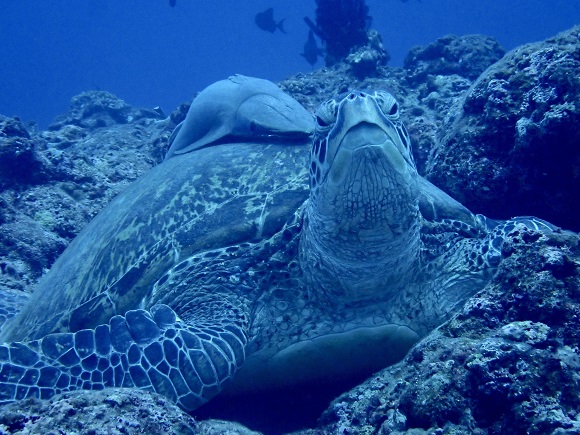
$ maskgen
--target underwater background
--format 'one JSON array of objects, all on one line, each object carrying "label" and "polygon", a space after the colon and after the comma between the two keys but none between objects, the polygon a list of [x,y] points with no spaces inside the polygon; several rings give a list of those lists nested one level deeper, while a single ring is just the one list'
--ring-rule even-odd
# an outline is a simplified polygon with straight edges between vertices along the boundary
[{"label": "underwater background", "polygon": [[[580,434],[580,169],[580,0],[365,0],[227,1],[162,0],[148,1],[42,1],[3,1],[0,16],[0,275],[0,297],[21,305],[69,244],[113,198],[132,185],[139,185],[153,167],[162,167],[175,128],[185,117],[193,97],[208,85],[236,73],[270,79],[311,112],[323,102],[347,90],[389,90],[397,99],[419,174],[472,211],[496,220],[532,214],[562,228],[549,236],[517,227],[501,247],[502,262],[488,284],[459,308],[455,317],[428,334],[400,362],[371,375],[321,388],[315,385],[240,397],[220,395],[188,415],[163,396],[129,388],[66,392],[45,400],[19,401],[5,405],[6,373],[0,363],[0,435],[28,433],[158,434],[258,433],[303,435],[376,433],[381,434]],[[340,18],[354,23],[350,39],[339,36],[345,27],[327,22],[339,13],[336,6],[364,12]],[[326,32],[330,32],[326,54],[320,50]],[[0,306],[0,325],[7,316]]]},{"label": "underwater background", "polygon": [[[167,0],[137,2],[124,0],[51,1],[25,0],[21,1],[3,1],[0,17],[0,114],[38,122],[45,129],[55,116],[68,110],[70,99],[81,91],[105,89],[137,107],[161,107],[167,113],[211,83],[235,73],[277,80],[299,72],[310,72],[313,68],[300,54],[308,36],[308,28],[303,19],[306,15],[313,20],[316,6],[313,0],[257,1],[212,1],[176,0],[174,6]],[[574,0],[368,0],[372,26],[382,35],[384,46],[391,58],[388,65],[400,67],[411,46],[427,44],[447,34],[462,35],[476,33],[492,36],[507,50],[528,42],[541,40],[580,22],[580,1]],[[285,34],[278,30],[270,33],[259,28],[254,21],[255,15],[271,7],[275,21],[284,20]],[[324,61],[319,58],[314,68],[323,67]]]}]

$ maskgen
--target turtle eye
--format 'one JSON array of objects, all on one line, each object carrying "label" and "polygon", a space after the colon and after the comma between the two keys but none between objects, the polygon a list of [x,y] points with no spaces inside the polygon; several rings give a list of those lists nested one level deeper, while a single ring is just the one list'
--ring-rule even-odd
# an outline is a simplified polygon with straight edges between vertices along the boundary
[{"label": "turtle eye", "polygon": [[395,120],[399,118],[399,106],[397,102],[394,97],[390,94],[386,92],[376,92],[375,96],[381,110],[386,116],[392,120]]},{"label": "turtle eye", "polygon": [[326,120],[321,117],[322,116],[316,115],[316,121],[318,126],[322,127],[326,127],[329,125]]},{"label": "turtle eye", "polygon": [[329,100],[321,105],[315,113],[315,117],[318,127],[324,129],[328,127],[333,124],[336,120],[337,112],[337,103],[333,100]]}]

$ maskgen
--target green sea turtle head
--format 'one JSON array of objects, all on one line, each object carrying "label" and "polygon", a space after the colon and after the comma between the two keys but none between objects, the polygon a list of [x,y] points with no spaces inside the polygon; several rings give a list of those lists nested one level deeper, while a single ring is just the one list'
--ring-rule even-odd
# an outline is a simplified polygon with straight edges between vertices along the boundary
[{"label": "green sea turtle head", "polygon": [[[382,288],[397,288],[397,282],[404,280],[419,250],[419,209],[418,176],[411,150],[409,136],[400,119],[398,102],[389,93],[380,91],[369,93],[357,91],[340,96],[321,105],[316,114],[317,124],[312,147],[309,173],[311,190],[306,212],[305,227],[302,239],[302,264],[315,292],[348,302],[385,297]],[[379,268],[385,273],[375,273]]]},{"label": "green sea turtle head", "polygon": [[357,226],[375,225],[379,219],[394,225],[393,219],[397,217],[397,203],[402,200],[406,205],[408,201],[407,196],[400,198],[400,192],[412,184],[417,176],[416,166],[411,151],[409,136],[400,118],[398,103],[390,93],[381,91],[370,94],[359,92],[352,92],[324,103],[316,113],[317,125],[311,153],[310,178],[311,194],[311,203],[319,205],[319,213],[330,212],[333,216],[337,213],[352,216],[362,214],[356,221]]}]

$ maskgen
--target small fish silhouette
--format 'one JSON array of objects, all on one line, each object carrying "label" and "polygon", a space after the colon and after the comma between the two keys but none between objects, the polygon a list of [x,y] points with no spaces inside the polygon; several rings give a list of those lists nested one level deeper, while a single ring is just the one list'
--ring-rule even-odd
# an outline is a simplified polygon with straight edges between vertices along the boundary
[{"label": "small fish silhouette", "polygon": [[318,56],[323,56],[323,50],[319,48],[316,41],[314,37],[314,33],[312,29],[310,29],[308,38],[304,46],[304,52],[300,54],[305,58],[308,63],[313,66],[317,62]]},{"label": "small fish silhouette", "polygon": [[255,18],[255,22],[258,27],[263,30],[273,33],[278,29],[285,34],[286,32],[283,27],[283,23],[285,20],[285,18],[276,23],[273,16],[273,8],[269,8],[264,11],[256,14]]}]

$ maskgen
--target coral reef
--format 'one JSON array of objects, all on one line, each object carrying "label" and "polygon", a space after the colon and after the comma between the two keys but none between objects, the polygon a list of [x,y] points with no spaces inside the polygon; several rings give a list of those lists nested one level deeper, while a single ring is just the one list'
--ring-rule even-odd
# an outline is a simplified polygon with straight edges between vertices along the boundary
[{"label": "coral reef", "polygon": [[580,26],[542,42],[525,45],[512,51],[482,74],[457,105],[449,110],[449,117],[442,129],[439,144],[432,152],[426,171],[430,180],[474,211],[499,218],[504,218],[519,214],[539,215],[554,223],[571,229],[580,230],[578,199],[580,195],[580,134],[577,126],[580,122],[580,76]]},{"label": "coral reef", "polygon": [[59,117],[49,126],[49,130],[57,130],[68,124],[91,129],[95,128],[128,123],[144,118],[162,119],[163,117],[158,111],[146,109],[136,109],[126,103],[111,93],[103,91],[86,91],[72,98],[71,103],[71,110],[66,115]]},{"label": "coral reef", "polygon": [[42,155],[41,151],[44,145],[42,140],[36,140],[32,139],[30,134],[18,118],[7,118],[0,115],[0,189],[4,189],[11,185],[18,184],[36,184],[44,182],[51,177],[50,170],[51,172],[50,164],[46,158]]},{"label": "coral reef", "polygon": [[426,46],[417,46],[411,49],[404,61],[404,67],[407,71],[409,84],[413,86],[424,82],[428,75],[447,75],[456,74],[471,80],[477,79],[484,70],[504,56],[505,52],[498,42],[493,38],[480,35],[467,35],[463,36],[447,35]]},{"label": "coral reef", "polygon": [[389,56],[384,49],[382,43],[382,39],[378,32],[372,29],[368,31],[368,39],[367,44],[353,51],[346,57],[345,62],[350,65],[353,73],[357,78],[362,79],[376,75],[380,66],[385,64],[389,61]]},{"label": "coral reef", "polygon": [[192,435],[200,433],[195,420],[183,412],[165,397],[152,393],[143,394],[143,392],[127,389],[109,389],[104,391],[78,391],[57,396],[49,401],[30,399],[5,406],[0,411],[0,434],[73,434],[77,433],[98,435],[145,434]]}]

